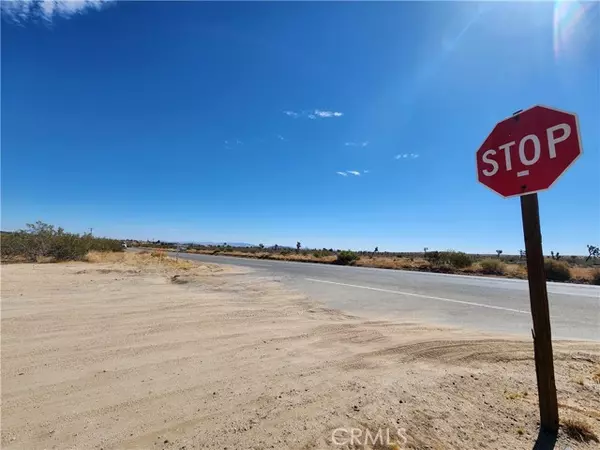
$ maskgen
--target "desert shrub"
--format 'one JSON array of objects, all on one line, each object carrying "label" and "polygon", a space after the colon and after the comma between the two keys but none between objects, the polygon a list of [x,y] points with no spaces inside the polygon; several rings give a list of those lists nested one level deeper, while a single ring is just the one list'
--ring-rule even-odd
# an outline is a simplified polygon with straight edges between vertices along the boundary
[{"label": "desert shrub", "polygon": [[352,264],[359,259],[359,255],[353,251],[347,250],[346,251],[342,251],[338,253],[335,263],[341,265],[348,265]]},{"label": "desert shrub", "polygon": [[546,275],[547,280],[552,281],[567,281],[571,279],[571,275],[570,270],[568,264],[564,262],[551,259],[546,259],[544,263],[544,267]]},{"label": "desert shrub", "polygon": [[438,251],[432,251],[425,254],[425,259],[433,265],[440,265],[441,263],[441,253]]},{"label": "desert shrub", "polygon": [[460,269],[460,268],[464,268],[472,266],[472,258],[468,255],[466,253],[462,252],[448,251],[450,252],[444,252],[449,265],[452,267]]},{"label": "desert shrub", "polygon": [[591,284],[600,285],[600,269],[596,269],[592,274]]},{"label": "desert shrub", "polygon": [[293,252],[289,249],[284,249],[279,252],[283,255],[288,255]]},{"label": "desert shrub", "polygon": [[62,233],[54,236],[51,240],[50,247],[44,256],[49,256],[57,261],[82,260],[89,250],[89,242],[86,242],[87,239],[81,237],[70,233]]},{"label": "desert shrub", "polygon": [[34,262],[41,258],[49,257],[57,261],[76,260],[82,260],[89,251],[123,251],[120,240],[93,237],[89,234],[80,235],[66,232],[62,229],[38,221],[34,224],[28,224],[26,229],[10,233],[2,233],[0,246],[3,259],[21,258],[30,262]]},{"label": "desert shrub", "polygon": [[428,252],[425,256],[426,258],[433,266],[438,267],[447,266],[458,269],[469,267],[471,266],[473,261],[471,257],[464,252],[450,251],[441,252],[437,251]]},{"label": "desert shrub", "polygon": [[505,274],[506,270],[506,265],[501,260],[497,259],[488,258],[481,261],[480,264],[481,268],[481,272],[486,274],[501,275]]}]

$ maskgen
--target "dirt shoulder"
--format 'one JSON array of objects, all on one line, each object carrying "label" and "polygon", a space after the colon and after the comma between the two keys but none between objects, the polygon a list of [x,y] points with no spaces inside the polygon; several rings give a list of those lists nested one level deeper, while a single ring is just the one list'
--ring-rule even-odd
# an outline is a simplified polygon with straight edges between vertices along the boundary
[{"label": "dirt shoulder", "polygon": [[[111,263],[14,264],[2,268],[2,447],[12,449],[135,449],[348,449],[352,427],[375,436],[379,429],[389,430],[391,442],[375,448],[450,449],[531,449],[537,434],[537,401],[532,347],[529,341],[517,341],[412,323],[367,321],[325,309],[269,278],[241,269],[207,265],[128,259],[116,255]],[[600,435],[600,379],[593,379],[600,369],[600,345],[586,342],[556,342],[556,376],[562,416],[584,421]],[[598,444],[576,442],[561,432],[557,448],[592,449]]]}]

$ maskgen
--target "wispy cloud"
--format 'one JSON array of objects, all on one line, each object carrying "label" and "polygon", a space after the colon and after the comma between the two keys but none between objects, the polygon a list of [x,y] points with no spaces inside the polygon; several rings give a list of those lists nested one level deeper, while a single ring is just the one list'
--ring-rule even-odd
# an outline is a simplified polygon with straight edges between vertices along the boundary
[{"label": "wispy cloud", "polygon": [[[360,171],[352,170],[348,170],[346,171],[339,171],[335,173],[337,174],[346,177],[349,175],[357,176],[361,176],[361,173]],[[362,173],[367,174],[365,173],[369,173],[369,171],[368,170],[364,170]]]},{"label": "wispy cloud", "polygon": [[314,115],[315,115],[322,118],[339,117],[343,116],[343,113],[339,112],[331,111],[326,111],[317,109],[314,111]]},{"label": "wispy cloud", "polygon": [[419,154],[409,153],[411,154],[406,153],[404,154],[398,154],[393,157],[397,160],[402,159],[406,159],[410,158],[411,159],[415,159],[419,157]]},{"label": "wispy cloud", "polygon": [[230,150],[235,146],[243,145],[244,144],[241,140],[237,139],[233,139],[235,140],[226,140],[224,141],[225,149]]},{"label": "wispy cloud", "polygon": [[69,18],[77,14],[81,14],[93,10],[99,10],[103,7],[112,2],[114,0],[16,0],[12,1],[0,1],[0,10],[3,17],[13,22],[22,23],[31,20],[41,19],[49,22],[58,17],[65,18]]},{"label": "wispy cloud", "polygon": [[286,141],[288,140],[281,135],[279,134],[278,133],[277,138],[280,140],[285,142]]},{"label": "wispy cloud", "polygon": [[369,143],[368,141],[364,141],[362,142],[347,142],[344,144],[345,146],[358,147],[365,147],[369,145]]},{"label": "wispy cloud", "polygon": [[321,118],[334,118],[343,116],[343,112],[325,110],[315,109],[316,110],[302,111],[297,111],[287,110],[282,112],[290,117],[296,118],[301,117],[307,118],[313,120]]}]

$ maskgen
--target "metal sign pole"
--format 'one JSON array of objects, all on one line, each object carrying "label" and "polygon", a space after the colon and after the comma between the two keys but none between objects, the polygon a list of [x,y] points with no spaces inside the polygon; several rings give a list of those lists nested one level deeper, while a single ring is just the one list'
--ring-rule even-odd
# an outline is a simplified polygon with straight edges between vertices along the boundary
[{"label": "metal sign pole", "polygon": [[559,425],[557,396],[554,371],[550,319],[542,243],[539,215],[538,195],[535,193],[521,196],[521,207],[526,254],[531,310],[533,325],[534,354],[539,398],[540,421],[542,430],[557,434]]}]

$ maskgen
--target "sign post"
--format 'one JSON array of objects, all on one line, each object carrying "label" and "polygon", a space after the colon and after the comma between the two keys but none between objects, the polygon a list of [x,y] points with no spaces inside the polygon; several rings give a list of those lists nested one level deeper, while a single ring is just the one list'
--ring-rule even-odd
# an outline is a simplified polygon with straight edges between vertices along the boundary
[{"label": "sign post", "polygon": [[498,123],[476,153],[477,173],[480,182],[504,197],[520,196],[527,266],[531,310],[533,325],[533,338],[541,427],[546,432],[557,433],[559,425],[558,408],[554,371],[550,320],[539,213],[538,192],[548,189],[582,153],[577,115],[541,106],[535,106],[524,111],[518,111],[513,116]]},{"label": "sign post", "polygon": [[554,371],[549,308],[547,292],[539,214],[538,197],[537,193],[521,196],[521,207],[526,254],[531,311],[533,324],[533,337],[535,362],[539,401],[540,421],[542,429],[555,433],[559,425],[557,396]]}]

